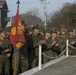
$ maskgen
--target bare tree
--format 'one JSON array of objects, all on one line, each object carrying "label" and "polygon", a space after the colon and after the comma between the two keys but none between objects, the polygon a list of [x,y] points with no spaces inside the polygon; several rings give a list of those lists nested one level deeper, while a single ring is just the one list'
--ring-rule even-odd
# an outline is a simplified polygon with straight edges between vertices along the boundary
[{"label": "bare tree", "polygon": [[[61,24],[65,25],[65,27],[70,27],[75,28],[76,24],[76,3],[67,3],[65,4],[64,4],[62,8],[58,11],[55,12],[50,19],[48,23],[49,26],[53,26],[58,27],[59,25],[59,28]],[[50,22],[51,20],[51,24]]]},{"label": "bare tree", "polygon": [[25,14],[27,14],[38,17],[40,17],[40,14],[38,8],[33,8],[35,9],[30,10]]}]

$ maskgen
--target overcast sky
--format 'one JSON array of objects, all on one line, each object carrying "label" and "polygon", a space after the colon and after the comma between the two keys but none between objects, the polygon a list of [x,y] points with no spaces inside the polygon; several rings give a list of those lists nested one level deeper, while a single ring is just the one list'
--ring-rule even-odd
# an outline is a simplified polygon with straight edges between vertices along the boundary
[{"label": "overcast sky", "polygon": [[[43,15],[43,4],[41,4],[41,0],[20,0],[20,4],[21,2],[20,7],[20,14],[25,13],[30,10],[36,8],[38,8],[40,12],[41,15]],[[60,9],[61,7],[62,9],[63,4],[67,2],[74,3],[72,2],[76,2],[76,0],[46,0],[46,1],[51,3],[49,4],[47,4],[47,13],[50,14],[48,13],[53,13],[55,11]],[[17,5],[16,4],[17,0],[6,0],[6,1],[8,5],[8,7],[10,11],[8,14],[8,16],[14,16],[16,13]]]}]

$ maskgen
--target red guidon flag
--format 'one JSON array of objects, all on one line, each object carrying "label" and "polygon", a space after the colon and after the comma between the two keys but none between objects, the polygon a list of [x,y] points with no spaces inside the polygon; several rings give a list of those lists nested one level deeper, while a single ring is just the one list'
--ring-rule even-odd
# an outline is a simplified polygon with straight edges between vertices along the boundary
[{"label": "red guidon flag", "polygon": [[21,24],[18,10],[17,9],[16,17],[15,15],[14,23],[11,30],[10,35],[10,40],[13,45],[13,47],[17,50],[18,50],[25,44],[25,40],[24,35],[22,24]]}]

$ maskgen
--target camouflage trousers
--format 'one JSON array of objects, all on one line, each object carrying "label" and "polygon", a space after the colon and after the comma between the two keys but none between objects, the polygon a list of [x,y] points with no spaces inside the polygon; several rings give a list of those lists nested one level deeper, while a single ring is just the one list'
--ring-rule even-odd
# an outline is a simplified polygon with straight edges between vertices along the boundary
[{"label": "camouflage trousers", "polygon": [[19,62],[18,67],[19,73],[22,73],[28,70],[28,59],[23,57],[23,55],[21,55],[19,59]]},{"label": "camouflage trousers", "polygon": [[69,54],[70,55],[76,55],[76,50],[70,47],[69,48],[69,52],[68,50]]},{"label": "camouflage trousers", "polygon": [[[39,59],[38,61],[39,54],[39,50],[37,49],[35,49],[35,54],[32,54],[33,59],[34,58],[31,62],[31,67],[33,68],[39,65],[38,64]],[[31,57],[31,59],[32,59],[32,58]]]},{"label": "camouflage trousers", "polygon": [[19,73],[22,73],[28,70],[28,60],[26,59],[20,59],[18,69],[19,67]]},{"label": "camouflage trousers", "polygon": [[1,54],[0,57],[0,75],[9,75],[10,62],[9,61],[8,56],[7,58],[6,54]]},{"label": "camouflage trousers", "polygon": [[[14,56],[12,61],[13,75],[15,74],[15,72],[16,72],[16,75],[22,73],[28,70],[28,60],[22,56],[20,57],[20,55],[16,55],[16,60]],[[15,71],[16,70],[16,71]]]},{"label": "camouflage trousers", "polygon": [[45,63],[51,60],[53,60],[45,56],[53,57],[53,55],[52,50],[46,50],[42,52],[47,56],[42,55],[42,63]]},{"label": "camouflage trousers", "polygon": [[[36,57],[32,62],[32,68],[36,67],[37,65],[38,67],[39,57],[39,50],[36,50],[35,53],[36,53]],[[44,54],[50,57],[52,57],[53,56],[52,51],[53,50],[47,50],[42,52],[44,53]],[[42,63],[45,63],[51,60],[51,59],[46,57],[42,55]]]}]

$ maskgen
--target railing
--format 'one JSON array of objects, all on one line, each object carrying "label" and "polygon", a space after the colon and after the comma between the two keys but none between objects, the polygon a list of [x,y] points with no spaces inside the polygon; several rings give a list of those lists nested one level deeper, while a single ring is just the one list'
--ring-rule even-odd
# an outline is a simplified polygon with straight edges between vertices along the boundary
[{"label": "railing", "polygon": [[76,48],[70,45],[68,40],[66,40],[66,47],[61,54],[55,57],[51,57],[43,53],[42,52],[42,47],[43,46],[39,45],[39,70],[41,70],[42,60],[42,55],[44,55],[46,57],[51,59],[52,58],[57,58],[61,56],[66,52],[66,57],[70,56],[69,55],[69,48],[67,47],[70,47],[76,49]]},{"label": "railing", "polygon": [[68,57],[68,47],[69,43],[67,39],[66,41],[66,57]]},{"label": "railing", "polygon": [[42,58],[41,55],[42,57],[42,47],[43,46],[39,45],[39,70],[41,70],[41,64],[42,60],[41,62]]}]

